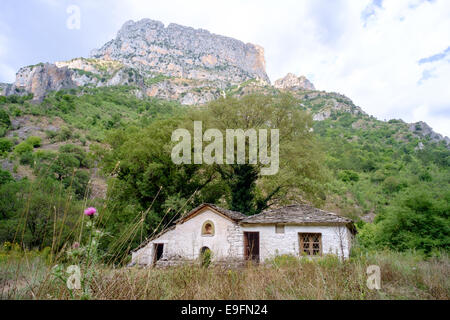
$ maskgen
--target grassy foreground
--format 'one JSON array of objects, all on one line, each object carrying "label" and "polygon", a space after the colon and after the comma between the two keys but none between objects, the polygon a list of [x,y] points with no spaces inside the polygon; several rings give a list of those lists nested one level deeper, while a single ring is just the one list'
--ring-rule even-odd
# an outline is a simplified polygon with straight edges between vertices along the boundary
[{"label": "grassy foreground", "polygon": [[[92,276],[89,282],[89,295],[75,290],[69,290],[64,281],[55,277],[52,268],[51,257],[41,253],[31,252],[21,254],[0,252],[0,299],[133,299],[237,299],[364,299],[441,299],[445,300],[450,298],[450,258],[446,255],[426,259],[415,253],[397,253],[385,251],[357,256],[343,262],[332,256],[324,257],[316,260],[298,259],[291,257],[279,257],[263,265],[237,269],[225,269],[217,267],[202,268],[198,266],[182,266],[165,269],[113,268],[99,265],[91,266],[88,271]],[[381,270],[381,290],[369,290],[366,284],[367,278],[366,270],[369,265],[378,265]]]}]

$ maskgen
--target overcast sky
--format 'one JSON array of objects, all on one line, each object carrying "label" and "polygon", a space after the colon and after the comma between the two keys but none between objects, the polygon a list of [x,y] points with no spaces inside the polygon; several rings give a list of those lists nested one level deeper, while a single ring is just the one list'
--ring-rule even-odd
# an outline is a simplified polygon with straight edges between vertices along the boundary
[{"label": "overcast sky", "polygon": [[[89,55],[90,51],[113,38],[123,23],[131,19],[151,18],[166,23],[175,23],[208,30],[215,33],[258,44],[264,47],[268,74],[272,82],[290,72],[308,77],[318,89],[345,94],[368,113],[382,120],[400,118],[408,122],[427,121],[437,132],[450,136],[450,1],[446,0],[270,0],[241,1],[147,0],[2,0],[0,8],[0,82],[14,82],[16,70],[22,66],[45,62],[51,62]],[[68,17],[67,8],[71,5],[78,5],[81,11],[81,29],[72,30],[65,27]]]}]

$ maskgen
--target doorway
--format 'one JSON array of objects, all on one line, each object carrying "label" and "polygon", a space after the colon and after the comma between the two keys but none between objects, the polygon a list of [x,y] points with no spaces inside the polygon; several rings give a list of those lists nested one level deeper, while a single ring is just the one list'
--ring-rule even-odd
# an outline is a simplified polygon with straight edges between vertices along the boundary
[{"label": "doorway", "polygon": [[260,243],[259,232],[244,232],[244,241],[245,259],[253,261],[259,263],[260,259]]},{"label": "doorway", "polygon": [[200,251],[200,263],[202,267],[206,267],[207,268],[211,264],[212,258],[212,251],[207,247],[202,247]]},{"label": "doorway", "polygon": [[155,264],[162,258],[164,250],[164,244],[158,243],[157,245],[155,242],[154,247],[153,265],[154,264]]}]

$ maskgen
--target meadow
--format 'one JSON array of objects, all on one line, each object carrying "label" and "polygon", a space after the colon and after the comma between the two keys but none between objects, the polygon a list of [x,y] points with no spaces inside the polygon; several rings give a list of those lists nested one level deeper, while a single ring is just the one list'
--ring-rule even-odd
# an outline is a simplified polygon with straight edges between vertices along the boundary
[{"label": "meadow", "polygon": [[[67,300],[73,299],[116,300],[164,300],[168,299],[195,300],[209,300],[219,299],[230,300],[278,300],[306,299],[323,300],[337,299],[354,300],[415,299],[433,299],[446,300],[450,298],[450,258],[444,254],[438,257],[425,258],[416,252],[399,253],[384,251],[361,254],[354,253],[349,260],[341,261],[336,256],[327,256],[313,260],[282,256],[257,266],[251,265],[238,269],[213,266],[206,268],[196,264],[161,269],[157,268],[116,268],[101,264],[89,265],[89,287],[78,290],[69,290],[64,278],[59,278],[48,252],[33,251],[25,252],[13,248],[8,251],[4,248],[0,254],[0,299]],[[372,290],[367,287],[367,269],[368,265],[378,265],[381,270],[381,290]],[[82,274],[88,271],[82,266]]]}]

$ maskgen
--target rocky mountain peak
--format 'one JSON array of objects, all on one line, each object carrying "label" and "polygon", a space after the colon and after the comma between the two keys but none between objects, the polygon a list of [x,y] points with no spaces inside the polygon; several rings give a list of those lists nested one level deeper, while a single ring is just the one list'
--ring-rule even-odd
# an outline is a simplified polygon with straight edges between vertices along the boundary
[{"label": "rocky mountain peak", "polygon": [[442,136],[441,134],[437,133],[426,123],[422,121],[420,121],[416,123],[409,124],[409,130],[414,133],[420,136],[429,138],[430,139],[435,142],[444,141],[445,141],[446,145],[450,147],[450,138],[446,136]]},{"label": "rocky mountain peak", "polygon": [[294,89],[315,90],[315,88],[313,84],[304,76],[297,77],[296,75],[292,73],[288,73],[286,76],[278,80],[274,83],[275,88],[280,89]]},{"label": "rocky mountain peak", "polygon": [[136,22],[132,21],[126,22],[118,33],[116,38],[108,42],[101,48],[92,52],[91,57],[106,60],[117,60],[142,72],[153,73],[182,78],[216,81],[235,84],[254,78],[270,82],[265,70],[264,49],[256,45],[247,43],[231,38],[214,34],[202,29],[196,29],[175,24],[169,24],[166,28],[162,22],[149,19],[144,19]]},{"label": "rocky mountain peak", "polygon": [[44,98],[48,91],[55,91],[63,89],[67,89],[76,87],[76,84],[72,80],[72,71],[66,67],[58,68],[56,65],[48,63],[40,63],[36,65],[24,67],[19,70],[16,75],[16,81],[10,86],[6,95],[15,94],[32,93],[35,100],[41,100]]}]

